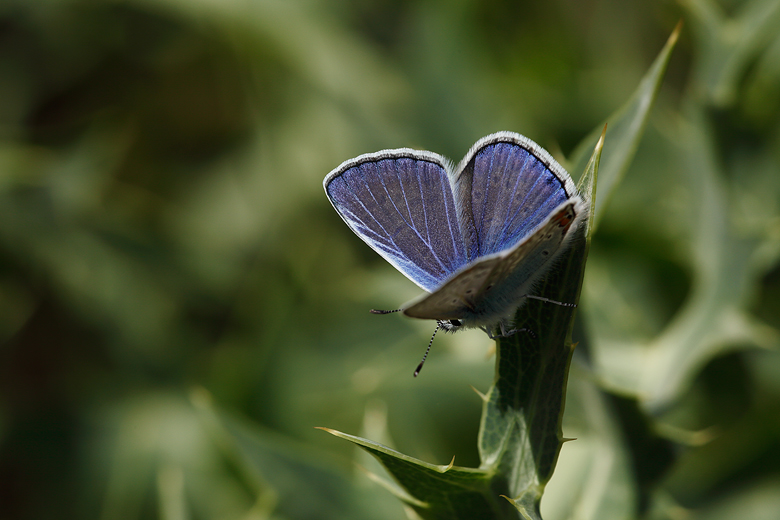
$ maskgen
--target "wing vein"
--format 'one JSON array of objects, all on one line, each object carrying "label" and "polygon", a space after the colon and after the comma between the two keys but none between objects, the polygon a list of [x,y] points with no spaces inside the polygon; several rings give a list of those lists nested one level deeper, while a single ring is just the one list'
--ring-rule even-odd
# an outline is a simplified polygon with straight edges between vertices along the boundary
[{"label": "wing vein", "polygon": [[[506,221],[506,225],[502,231],[502,234],[506,233],[508,229],[511,224],[515,219],[519,213],[523,210],[530,195],[534,192],[534,188],[535,188],[542,178],[542,176],[538,175],[531,186],[524,195],[523,199],[517,207],[514,213],[509,220]],[[529,157],[524,164],[523,167],[524,169],[530,157],[535,157],[531,154],[529,154]],[[522,175],[518,175],[518,183],[521,176]],[[527,216],[526,220],[531,220]],[[538,208],[537,211],[532,215],[534,215],[538,212]]]},{"label": "wing vein", "polygon": [[424,168],[425,163],[421,163],[423,164],[416,165],[415,174],[420,194],[422,211],[423,211],[423,217],[425,225],[425,231],[428,244],[431,242],[430,233],[430,228],[428,220],[428,216],[426,206],[424,192],[419,171],[421,167]]},{"label": "wing vein", "polygon": [[[499,243],[503,234],[504,230],[507,226],[498,223],[497,218],[493,218],[491,221],[491,243],[495,244]],[[509,163],[513,156],[515,151],[514,148],[511,148],[506,155],[502,176],[506,176],[509,168]],[[501,230],[494,232],[495,228],[501,225]],[[511,202],[512,198],[510,195],[509,199]],[[511,204],[507,204],[508,207],[511,207]],[[518,179],[521,176],[517,175]]]},{"label": "wing vein", "polygon": [[[503,226],[499,236],[503,236],[505,234],[517,215],[522,209],[528,197],[528,193],[526,193],[523,199],[518,206],[514,213],[510,217],[510,213],[513,209],[511,204],[507,206],[507,210]],[[523,148],[520,149],[527,153],[518,173],[511,194],[511,200],[517,195],[519,186],[528,162],[533,155]]]},{"label": "wing vein", "polygon": [[[444,271],[448,271],[445,265],[431,246],[430,241],[426,241],[422,236],[417,228],[407,220],[401,211],[400,211],[396,202],[391,195],[388,189],[384,178],[380,175],[378,177],[382,186],[384,189],[388,199],[404,224],[415,234],[422,243],[426,245],[432,256]],[[402,180],[398,174],[397,166],[396,164],[395,172],[398,179],[404,201],[409,210],[408,202]],[[367,182],[370,192],[375,201],[376,199]],[[398,249],[397,243],[391,236],[391,239]],[[411,221],[411,210],[409,214]]]}]

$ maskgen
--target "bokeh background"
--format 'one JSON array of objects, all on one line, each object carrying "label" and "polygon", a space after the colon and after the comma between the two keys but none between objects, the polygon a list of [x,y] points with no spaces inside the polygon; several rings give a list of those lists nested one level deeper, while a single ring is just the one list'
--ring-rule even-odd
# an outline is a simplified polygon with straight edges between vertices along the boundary
[{"label": "bokeh background", "polygon": [[420,291],[349,232],[325,198],[320,181],[341,162],[362,153],[398,147],[429,149],[459,160],[476,139],[498,130],[515,130],[539,142],[565,164],[578,143],[628,100],[680,18],[685,24],[635,159],[602,216],[586,274],[564,435],[580,439],[565,446],[542,508],[548,518],[778,519],[780,496],[780,266],[780,5],[771,0],[553,0],[545,2],[498,0],[116,0],[1,0],[0,5],[0,518],[207,519],[406,518],[399,501],[356,466],[379,470],[352,445],[313,428],[320,425],[371,438],[431,463],[475,466],[481,402],[469,385],[485,392],[492,380],[491,343],[481,332],[438,336],[422,376],[411,377],[433,329],[432,323],[368,314],[369,308],[395,308]]}]

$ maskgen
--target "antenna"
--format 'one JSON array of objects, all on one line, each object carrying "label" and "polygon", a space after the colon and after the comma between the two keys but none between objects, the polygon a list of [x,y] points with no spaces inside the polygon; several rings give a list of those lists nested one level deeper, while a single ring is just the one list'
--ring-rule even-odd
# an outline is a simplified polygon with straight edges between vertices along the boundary
[{"label": "antenna", "polygon": [[374,314],[380,314],[380,315],[393,313],[402,311],[404,309],[387,310],[383,310],[371,309],[370,312]]},{"label": "antenna", "polygon": [[431,348],[434,339],[436,334],[440,328],[442,328],[441,322],[437,322],[437,326],[433,333],[428,346],[424,355],[421,361],[414,372],[414,377],[417,377],[421,370],[426,360]]}]

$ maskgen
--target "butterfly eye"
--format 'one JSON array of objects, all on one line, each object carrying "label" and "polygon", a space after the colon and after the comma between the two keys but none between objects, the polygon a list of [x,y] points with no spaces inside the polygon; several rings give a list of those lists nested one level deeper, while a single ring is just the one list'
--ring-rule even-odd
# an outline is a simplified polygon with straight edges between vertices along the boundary
[{"label": "butterfly eye", "polygon": [[455,320],[450,320],[450,324],[455,327],[459,327],[463,324],[462,323],[460,320],[454,319]]}]

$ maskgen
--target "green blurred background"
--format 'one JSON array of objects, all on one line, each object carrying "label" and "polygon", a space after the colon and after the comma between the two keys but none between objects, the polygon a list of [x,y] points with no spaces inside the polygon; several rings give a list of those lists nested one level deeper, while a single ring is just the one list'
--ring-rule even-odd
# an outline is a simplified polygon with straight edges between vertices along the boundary
[{"label": "green blurred background", "polygon": [[[579,142],[628,99],[680,18],[685,24],[635,161],[604,212],[588,263],[564,435],[582,440],[565,445],[543,509],[547,519],[600,518],[587,500],[598,500],[615,517],[780,519],[780,361],[777,356],[780,292],[780,5],[770,0],[555,0],[544,2],[497,0],[116,0],[1,0],[0,16],[0,517],[129,519],[406,518],[399,502],[352,463],[378,470],[351,445],[313,428],[321,425],[370,438],[432,463],[474,466],[481,402],[469,385],[485,392],[492,380],[491,342],[480,332],[438,337],[421,377],[411,377],[433,329],[432,323],[368,314],[369,308],[395,308],[420,291],[355,237],[334,212],[321,189],[322,178],[342,161],[362,153],[398,147],[429,149],[459,160],[477,138],[498,130],[518,131],[540,143],[564,163]],[[603,476],[604,460],[617,461],[600,492],[586,487]],[[686,367],[671,379],[665,366]]]}]

